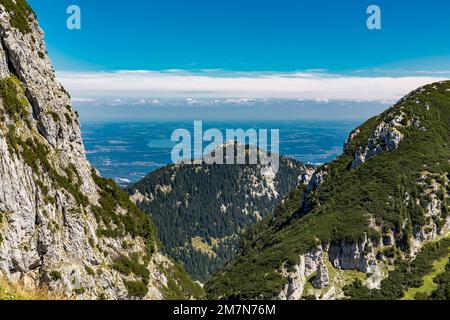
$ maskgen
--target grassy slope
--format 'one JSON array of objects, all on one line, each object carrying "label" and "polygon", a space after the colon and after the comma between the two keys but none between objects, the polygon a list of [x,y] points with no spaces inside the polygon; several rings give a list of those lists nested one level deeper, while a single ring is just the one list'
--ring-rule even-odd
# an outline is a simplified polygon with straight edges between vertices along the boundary
[{"label": "grassy slope", "polygon": [[445,257],[434,261],[433,266],[433,271],[429,273],[423,277],[423,285],[418,288],[410,288],[405,294],[402,300],[414,300],[417,293],[423,293],[429,295],[439,286],[432,280],[437,276],[445,271],[445,268],[448,262],[449,264],[450,253]]},{"label": "grassy slope", "polygon": [[[328,165],[328,174],[325,181],[317,191],[311,194],[306,200],[312,209],[306,215],[292,223],[279,223],[275,227],[268,219],[253,230],[242,255],[216,276],[205,288],[211,298],[234,298],[247,299],[262,296],[268,298],[281,291],[286,282],[277,272],[284,262],[295,263],[299,255],[315,245],[318,241],[328,243],[342,240],[355,241],[362,238],[366,234],[380,236],[368,227],[368,216],[373,217],[384,233],[394,231],[399,249],[408,250],[409,244],[407,240],[411,233],[411,225],[404,221],[424,222],[420,208],[405,208],[403,204],[405,191],[418,199],[420,192],[416,183],[423,171],[442,176],[449,172],[450,146],[450,82],[434,86],[427,86],[426,91],[417,93],[377,117],[370,119],[360,127],[361,132],[351,144],[348,152]],[[420,119],[421,126],[428,128],[426,132],[407,127],[403,132],[406,137],[396,152],[385,152],[368,160],[365,164],[354,170],[349,170],[354,151],[366,142],[376,125],[383,120],[387,121],[400,112],[404,112],[409,120],[414,116]],[[300,196],[287,200],[287,206],[280,215],[286,217],[298,210]],[[426,103],[430,106],[429,110],[425,107]]]},{"label": "grassy slope", "polygon": [[38,290],[29,290],[18,284],[13,284],[7,281],[7,280],[0,276],[0,300],[58,300],[65,299],[61,296],[57,296],[51,293],[44,289]]},{"label": "grassy slope", "polygon": [[[442,259],[448,255],[450,250],[450,237],[443,237],[439,240],[426,243],[421,249],[417,255],[413,260],[403,259],[396,259],[393,270],[389,272],[388,276],[381,281],[380,289],[376,289],[370,290],[363,285],[360,281],[356,280],[343,288],[344,292],[349,299],[364,300],[395,300],[402,299],[407,291],[413,288],[419,288],[423,286],[427,275],[433,273],[434,262]],[[442,286],[446,286],[448,282],[448,273],[442,281]],[[446,294],[444,288],[443,292],[435,293],[440,297]],[[420,292],[420,299],[427,297],[427,295]],[[433,279],[439,278],[442,273]]]}]

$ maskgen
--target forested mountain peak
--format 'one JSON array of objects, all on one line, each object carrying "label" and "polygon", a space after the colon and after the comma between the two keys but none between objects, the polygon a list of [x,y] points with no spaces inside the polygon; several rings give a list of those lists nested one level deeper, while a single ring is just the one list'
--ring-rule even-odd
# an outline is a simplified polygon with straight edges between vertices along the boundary
[{"label": "forested mountain peak", "polygon": [[[239,251],[240,236],[245,229],[263,218],[274,209],[283,197],[299,184],[306,183],[314,170],[312,166],[302,164],[292,159],[281,156],[277,171],[268,164],[236,164],[207,164],[203,161],[198,161],[193,164],[183,164],[169,165],[150,174],[128,189],[132,198],[142,210],[148,213],[156,223],[166,253],[176,260],[181,260],[192,277],[203,282],[209,279],[211,274],[220,268]],[[215,148],[226,148],[227,144]],[[250,149],[247,145],[247,154]]]}]

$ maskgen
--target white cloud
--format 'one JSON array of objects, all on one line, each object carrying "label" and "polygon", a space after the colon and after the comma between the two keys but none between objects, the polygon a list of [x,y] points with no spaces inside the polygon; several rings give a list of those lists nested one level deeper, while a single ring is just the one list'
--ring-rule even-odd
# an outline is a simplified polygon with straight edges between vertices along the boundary
[{"label": "white cloud", "polygon": [[72,100],[72,102],[85,103],[95,102],[96,101],[95,99],[87,98],[82,98],[74,97],[70,100]]},{"label": "white cloud", "polygon": [[109,104],[113,106],[117,106],[124,105],[126,102],[121,99],[116,98],[109,102]]},{"label": "white cloud", "polygon": [[[303,72],[284,73],[268,72],[259,73],[253,72],[227,72],[218,70],[217,72],[192,72],[180,70],[157,71],[145,70],[129,71],[123,70],[115,72],[62,72],[58,73],[58,78],[67,89],[75,95],[88,98],[97,97],[150,98],[161,97],[182,98],[187,96],[193,98],[251,98],[264,99],[279,98],[323,101],[336,100],[355,100],[372,101],[395,100],[422,85],[447,79],[441,76],[411,76],[389,77],[385,76],[373,77],[341,75],[330,74],[323,70],[310,70]],[[112,103],[119,106],[124,101],[116,100]]]},{"label": "white cloud", "polygon": [[134,102],[133,105],[140,106],[148,104],[146,103],[148,102],[144,99],[139,99],[139,100]]}]

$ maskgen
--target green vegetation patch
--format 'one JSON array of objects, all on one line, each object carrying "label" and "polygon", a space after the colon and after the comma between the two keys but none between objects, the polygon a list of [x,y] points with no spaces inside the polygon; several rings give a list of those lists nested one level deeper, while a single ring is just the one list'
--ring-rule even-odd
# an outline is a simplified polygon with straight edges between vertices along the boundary
[{"label": "green vegetation patch", "polygon": [[139,261],[139,254],[135,253],[131,255],[131,259],[124,255],[121,255],[114,261],[113,266],[114,269],[125,275],[133,274],[140,278],[147,285],[149,281],[150,274],[145,264],[141,264]]},{"label": "green vegetation patch", "polygon": [[189,298],[200,299],[204,299],[204,292],[201,286],[191,280],[189,276],[186,272],[183,267],[180,263],[175,263],[173,267],[170,270],[170,272],[165,272],[168,282],[167,287],[164,292],[164,298],[168,300],[183,300]]},{"label": "green vegetation patch", "polygon": [[142,298],[148,293],[148,288],[146,284],[144,282],[140,281],[124,281],[125,286],[127,290],[129,297],[133,297]]},{"label": "green vegetation patch", "polygon": [[54,122],[58,122],[60,121],[60,117],[57,113],[53,111],[49,111],[48,113],[52,118]]},{"label": "green vegetation patch", "polygon": [[28,101],[24,98],[24,92],[20,82],[15,76],[12,75],[1,80],[0,81],[0,95],[3,101],[4,106],[5,110],[9,117],[15,121],[24,120],[29,117],[29,113],[27,109],[28,105]]},{"label": "green vegetation patch", "polygon": [[450,238],[446,238],[437,242],[426,244],[418,254],[416,258],[411,261],[407,261],[399,259],[395,262],[395,269],[389,273],[388,277],[381,281],[381,289],[369,289],[363,285],[361,281],[357,280],[343,288],[345,295],[352,299],[363,300],[394,300],[401,299],[410,288],[421,288],[424,284],[424,277],[432,272],[434,267],[434,262],[448,256],[450,248]]},{"label": "green vegetation patch", "polygon": [[[142,237],[146,244],[148,260],[155,249],[156,244],[156,228],[153,223],[147,215],[138,209],[130,199],[127,193],[123,190],[111,179],[107,179],[100,177],[93,169],[92,176],[99,189],[100,196],[99,205],[92,208],[98,223],[103,223],[105,228],[98,231],[100,235],[111,237],[122,237],[128,234],[134,237]],[[124,214],[120,214],[116,211],[120,208],[124,210]]]},{"label": "green vegetation patch", "polygon": [[60,280],[62,276],[60,271],[55,270],[51,270],[49,274],[50,278],[54,281]]},{"label": "green vegetation patch", "polygon": [[438,284],[434,281],[435,277],[446,271],[447,264],[448,266],[450,253],[445,257],[440,259],[433,262],[433,268],[431,272],[423,277],[423,285],[418,288],[411,288],[404,294],[403,300],[414,300],[417,294],[422,295],[426,295],[427,296],[431,294],[436,288],[437,290]]},{"label": "green vegetation patch", "polygon": [[32,9],[29,5],[26,0],[0,0],[0,4],[2,4],[10,15],[10,22],[12,26],[16,28],[20,31],[25,34],[31,32],[31,28],[30,24],[31,20],[30,15],[36,16]]},{"label": "green vegetation patch", "polygon": [[129,276],[133,274],[137,277],[139,277],[139,280],[133,281],[126,281],[124,282],[130,297],[137,297],[142,298],[147,294],[148,290],[148,286],[150,275],[145,263],[143,264],[139,262],[139,253],[133,253],[130,258],[125,255],[121,255],[115,259],[112,267],[119,272],[124,275]]},{"label": "green vegetation patch", "polygon": [[[89,199],[79,190],[79,184],[75,184],[67,177],[58,173],[51,163],[48,158],[50,151],[46,145],[38,141],[38,138],[29,138],[24,140],[17,135],[15,126],[10,126],[7,134],[8,146],[11,152],[15,152],[16,154],[20,154],[26,163],[37,175],[41,172],[48,174],[51,180],[54,185],[63,189],[70,193],[76,201],[78,205],[85,206],[89,205]],[[69,171],[77,175],[75,167],[73,165],[69,167]],[[48,192],[48,188],[43,187],[42,191],[44,194]]]},{"label": "green vegetation patch", "polygon": [[445,271],[434,278],[433,280],[437,285],[437,289],[433,290],[431,294],[428,298],[432,300],[450,300],[450,262],[445,266]]}]

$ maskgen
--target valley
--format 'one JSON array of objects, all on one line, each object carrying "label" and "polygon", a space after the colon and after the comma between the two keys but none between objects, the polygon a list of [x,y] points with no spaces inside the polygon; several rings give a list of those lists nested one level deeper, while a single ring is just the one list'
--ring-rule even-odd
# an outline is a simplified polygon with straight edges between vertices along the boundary
[{"label": "valley", "polygon": [[[174,146],[171,136],[184,120],[168,123],[147,122],[91,124],[82,134],[80,115],[72,105],[73,98],[58,81],[39,22],[26,0],[0,0],[0,300],[352,300],[450,300],[450,81],[436,81],[413,90],[383,112],[365,121],[264,122],[257,124],[243,121],[240,126],[280,132],[280,153],[270,153],[277,163],[260,160],[269,153],[237,139],[216,145],[211,153],[201,160],[190,153],[189,163],[171,162],[170,155]],[[178,314],[205,315],[208,308],[178,303]],[[236,149],[242,150],[244,161],[257,153],[259,161],[236,164]],[[217,154],[224,155],[232,164],[219,164],[211,161]],[[218,125],[236,128],[238,123],[230,121]],[[204,141],[200,139],[197,146],[202,151]],[[271,75],[257,80],[274,80]],[[301,83],[314,76],[308,73]],[[328,105],[327,99],[315,102]]]}]

